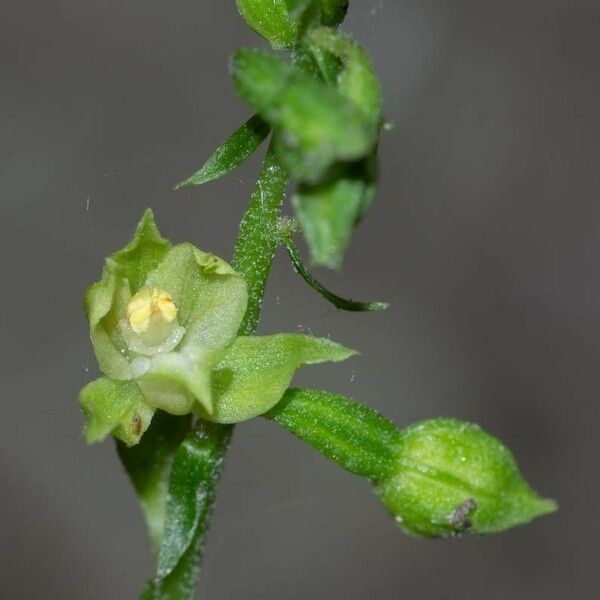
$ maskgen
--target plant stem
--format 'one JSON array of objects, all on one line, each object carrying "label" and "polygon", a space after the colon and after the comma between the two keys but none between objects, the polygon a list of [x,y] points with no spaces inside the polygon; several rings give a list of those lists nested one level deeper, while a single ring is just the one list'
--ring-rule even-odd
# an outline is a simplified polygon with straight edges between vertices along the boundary
[{"label": "plant stem", "polygon": [[249,335],[254,333],[258,323],[266,284],[278,243],[277,222],[286,187],[288,182],[288,177],[276,157],[271,144],[267,151],[257,183],[241,223],[233,261],[234,267],[245,276],[249,294],[248,306],[238,335]]},{"label": "plant stem", "polygon": [[[278,244],[277,231],[277,222],[286,187],[288,182],[288,178],[270,146],[264,159],[254,192],[251,197],[240,226],[240,231],[233,260],[235,268],[245,276],[249,294],[248,306],[239,331],[239,335],[250,335],[255,331],[260,315],[265,288]],[[201,553],[209,526],[211,511],[221,468],[215,470],[214,476],[206,484],[210,487],[203,489],[207,496],[209,505],[195,535],[189,551],[191,564],[197,567],[201,559]],[[205,435],[214,438],[213,460],[220,465],[223,461],[233,429],[233,425],[214,425]]]}]

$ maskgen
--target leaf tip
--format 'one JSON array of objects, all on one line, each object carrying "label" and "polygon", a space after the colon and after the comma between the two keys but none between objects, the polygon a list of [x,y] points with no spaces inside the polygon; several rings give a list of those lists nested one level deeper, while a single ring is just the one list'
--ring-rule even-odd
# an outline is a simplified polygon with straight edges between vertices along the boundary
[{"label": "leaf tip", "polygon": [[192,182],[191,182],[189,178],[181,181],[176,184],[175,185],[172,189],[172,191],[176,191],[182,188],[190,186]]}]

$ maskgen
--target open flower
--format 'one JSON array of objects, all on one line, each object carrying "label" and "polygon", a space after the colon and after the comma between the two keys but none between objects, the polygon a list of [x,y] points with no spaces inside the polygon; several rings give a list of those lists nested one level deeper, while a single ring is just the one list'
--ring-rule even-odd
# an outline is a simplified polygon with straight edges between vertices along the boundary
[{"label": "open flower", "polygon": [[217,256],[202,251],[188,243],[173,245],[159,234],[151,211],[147,210],[140,222],[132,240],[127,246],[107,258],[101,280],[89,287],[85,296],[85,306],[94,350],[103,376],[87,385],[80,393],[80,401],[87,419],[85,434],[88,443],[99,441],[111,433],[129,445],[137,443],[149,425],[156,408],[177,415],[193,413],[213,422],[236,423],[264,413],[280,400],[300,365],[346,359],[355,353],[327,339],[295,334],[280,334],[268,336],[237,336],[247,305],[247,289],[243,276]]}]

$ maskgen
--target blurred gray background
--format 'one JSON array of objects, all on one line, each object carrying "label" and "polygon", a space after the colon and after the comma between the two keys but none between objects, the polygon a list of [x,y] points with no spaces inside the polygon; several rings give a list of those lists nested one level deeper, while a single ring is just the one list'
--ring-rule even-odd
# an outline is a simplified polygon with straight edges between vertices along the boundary
[{"label": "blurred gray background", "polygon": [[[371,598],[526,600],[594,597],[600,513],[598,471],[598,389],[600,382],[599,28],[600,4],[597,0],[409,0],[354,0],[346,28],[372,52],[385,92],[387,118],[397,125],[382,143],[382,182],[377,202],[358,231],[341,273],[317,272],[320,278],[340,293],[359,298],[389,300],[393,308],[380,315],[338,313],[303,284],[280,254],[270,281],[261,332],[301,330],[331,337],[362,351],[362,356],[342,364],[305,369],[296,381],[350,395],[377,408],[400,425],[439,415],[471,419],[503,439],[518,457],[526,478],[542,493],[560,500],[560,513],[495,537],[430,542],[402,536],[364,482],[345,473],[271,423],[258,419],[237,428],[222,483],[197,598],[209,599],[356,600]],[[83,420],[76,401],[78,390],[97,373],[81,308],[83,287],[98,278],[104,256],[125,243],[144,208],[152,205],[165,236],[229,256],[258,165],[258,156],[232,176],[197,190],[170,192],[173,184],[193,171],[248,113],[235,96],[228,77],[227,62],[234,48],[261,43],[237,16],[233,0],[3,0],[0,15],[0,198],[2,419],[0,441],[0,597],[9,599],[131,599],[151,572],[152,563],[134,494],[119,465],[112,443],[87,448],[80,435]]]}]

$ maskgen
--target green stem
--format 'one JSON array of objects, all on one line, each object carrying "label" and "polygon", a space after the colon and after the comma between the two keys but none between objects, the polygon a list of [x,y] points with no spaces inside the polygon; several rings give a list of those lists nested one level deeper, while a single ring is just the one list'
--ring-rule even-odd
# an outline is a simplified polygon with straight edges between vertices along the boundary
[{"label": "green stem", "polygon": [[249,292],[249,300],[246,313],[239,331],[239,335],[251,335],[257,327],[267,280],[278,244],[277,223],[281,206],[288,181],[288,177],[275,155],[271,144],[267,151],[257,183],[242,221],[233,259],[234,267],[245,276]]},{"label": "green stem", "polygon": [[[240,231],[235,250],[234,263],[237,270],[244,274],[249,292],[249,299],[246,313],[239,330],[239,335],[250,335],[255,331],[259,318],[266,284],[278,244],[277,225],[280,210],[288,180],[287,175],[281,167],[270,145],[264,160],[256,186],[240,226]],[[210,477],[203,482],[202,489],[205,499],[201,518],[197,525],[192,542],[174,572],[161,583],[160,595],[156,589],[147,589],[141,600],[156,598],[162,600],[192,598],[205,539],[208,530],[215,492],[224,458],[233,429],[232,425],[213,425],[204,431],[205,442],[211,449],[209,461],[214,466]]]}]

